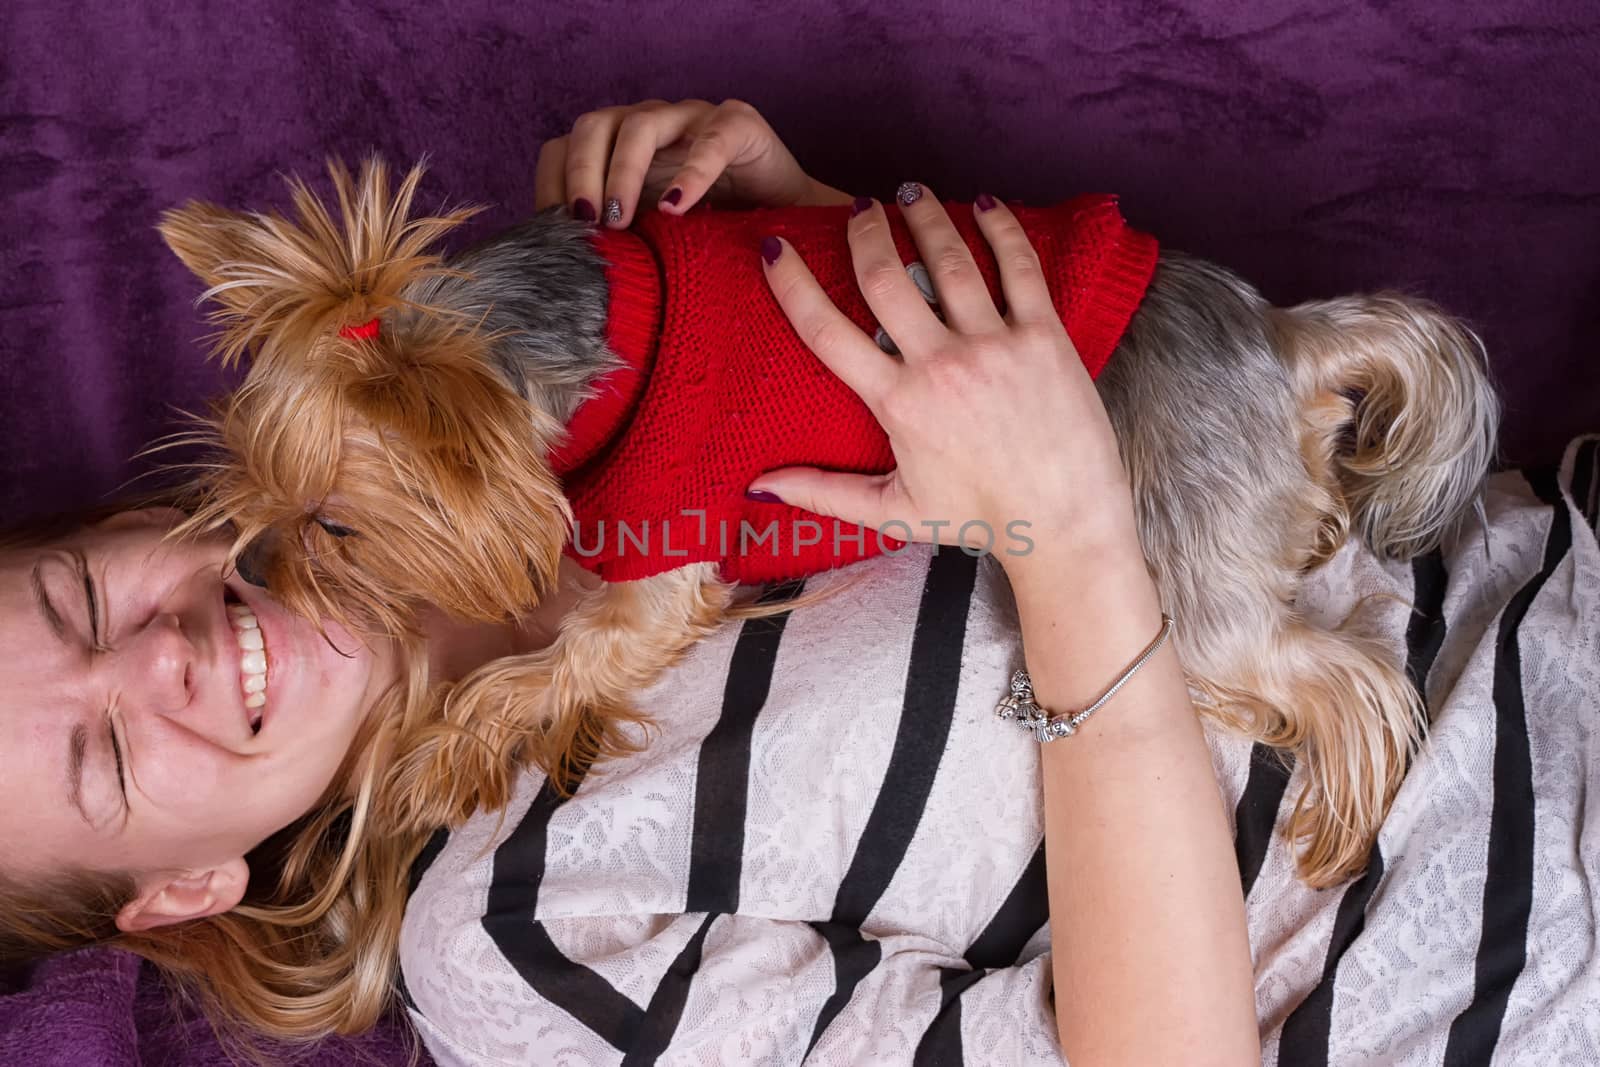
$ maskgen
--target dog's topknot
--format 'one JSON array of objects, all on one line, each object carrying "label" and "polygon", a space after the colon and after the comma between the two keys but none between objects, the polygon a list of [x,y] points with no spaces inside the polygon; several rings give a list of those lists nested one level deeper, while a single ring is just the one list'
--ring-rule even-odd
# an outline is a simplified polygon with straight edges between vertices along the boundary
[{"label": "dog's topknot", "polygon": [[337,218],[299,176],[287,177],[295,218],[275,213],[239,213],[198,201],[165,213],[158,228],[169,247],[208,286],[198,302],[213,301],[209,320],[219,327],[213,350],[229,366],[249,351],[257,361],[285,354],[296,359],[313,356],[330,343],[362,344],[363,338],[340,338],[341,329],[366,323],[392,308],[409,307],[404,290],[423,277],[451,273],[432,250],[439,238],[481,210],[470,206],[427,217],[409,218],[416,190],[426,168],[422,162],[413,167],[396,189],[391,187],[388,165],[373,155],[354,176],[337,158],[327,161],[337,206]]}]

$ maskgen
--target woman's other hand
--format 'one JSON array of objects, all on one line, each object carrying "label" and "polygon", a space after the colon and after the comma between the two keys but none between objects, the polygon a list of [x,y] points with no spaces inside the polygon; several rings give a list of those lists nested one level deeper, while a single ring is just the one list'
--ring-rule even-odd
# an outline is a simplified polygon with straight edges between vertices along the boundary
[{"label": "woman's other hand", "polygon": [[749,486],[807,510],[880,529],[887,523],[906,523],[917,540],[991,548],[1014,580],[1038,558],[1052,568],[1068,554],[1115,547],[1137,551],[1130,490],[1107,414],[1055,310],[1037,255],[1012,211],[986,195],[973,208],[979,228],[996,256],[1007,312],[999,312],[970,252],[942,205],[923,186],[907,185],[900,198],[904,217],[933,282],[943,314],[942,322],[911,280],[894,245],[885,212],[877,202],[858,199],[848,232],[858,283],[867,303],[904,358],[888,355],[834,306],[795,251],[773,237],[763,249],[769,283],[800,337],[871,409],[889,437],[898,467],[884,476],[864,476],[797,467],[768,472]]},{"label": "woman's other hand", "polygon": [[536,169],[536,206],[539,210],[564,202],[577,218],[619,229],[631,225],[640,206],[652,206],[671,214],[682,214],[699,202],[745,206],[779,206],[850,203],[851,197],[808,176],[755,107],[733,99],[715,105],[699,99],[676,102],[656,101],[600,109],[579,116],[569,134],[547,141],[541,148]]}]

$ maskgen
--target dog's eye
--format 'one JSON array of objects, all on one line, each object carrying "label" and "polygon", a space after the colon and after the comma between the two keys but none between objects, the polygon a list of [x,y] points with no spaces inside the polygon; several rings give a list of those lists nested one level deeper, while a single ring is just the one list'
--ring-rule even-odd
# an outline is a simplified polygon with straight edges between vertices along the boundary
[{"label": "dog's eye", "polygon": [[316,518],[316,522],[326,533],[338,539],[342,539],[354,535],[355,531],[347,527],[323,518]]}]

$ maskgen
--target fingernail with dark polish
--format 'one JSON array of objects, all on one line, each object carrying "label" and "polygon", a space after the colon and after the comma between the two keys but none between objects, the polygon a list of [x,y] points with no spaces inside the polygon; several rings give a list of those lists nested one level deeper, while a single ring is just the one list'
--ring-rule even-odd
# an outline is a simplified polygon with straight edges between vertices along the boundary
[{"label": "fingernail with dark polish", "polygon": [[980,212],[986,212],[995,207],[996,202],[990,194],[984,193],[979,193],[975,200],[976,206]]},{"label": "fingernail with dark polish", "polygon": [[920,183],[912,182],[905,182],[898,187],[896,193],[896,200],[903,206],[908,206],[920,200],[923,194],[923,188]]},{"label": "fingernail with dark polish", "polygon": [[782,253],[782,243],[775,237],[769,236],[763,239],[760,248],[761,255],[766,264],[770,266],[776,262]]},{"label": "fingernail with dark polish", "polygon": [[682,190],[678,187],[673,187],[664,194],[661,199],[661,203],[674,206],[678,204],[682,197]]},{"label": "fingernail with dark polish", "polygon": [[872,198],[863,196],[857,198],[852,202],[851,209],[852,218],[867,210],[872,206],[873,202]]},{"label": "fingernail with dark polish", "polygon": [[784,502],[775,494],[765,490],[755,489],[747,489],[745,494],[747,499],[757,502],[782,504]]},{"label": "fingernail with dark polish", "polygon": [[572,210],[574,217],[583,222],[595,222],[597,217],[594,206],[587,198],[578,198],[573,204]]},{"label": "fingernail with dark polish", "polygon": [[606,224],[614,224],[621,221],[623,213],[619,198],[610,198],[605,201],[604,210],[604,220]]}]

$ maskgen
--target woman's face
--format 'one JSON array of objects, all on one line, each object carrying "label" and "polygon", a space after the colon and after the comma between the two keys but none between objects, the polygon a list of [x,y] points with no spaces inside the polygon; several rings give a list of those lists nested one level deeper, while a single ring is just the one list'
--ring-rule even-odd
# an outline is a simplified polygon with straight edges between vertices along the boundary
[{"label": "woman's face", "polygon": [[43,549],[0,551],[0,790],[0,852],[14,874],[71,868],[133,874],[152,913],[123,923],[134,928],[230,908],[244,888],[244,854],[310,809],[330,784],[367,712],[397,674],[392,649],[367,647],[334,625],[327,641],[306,621],[286,614],[256,588],[222,572],[227,546],[223,540],[168,542],[162,538],[178,515],[165,509],[125,513]]}]

